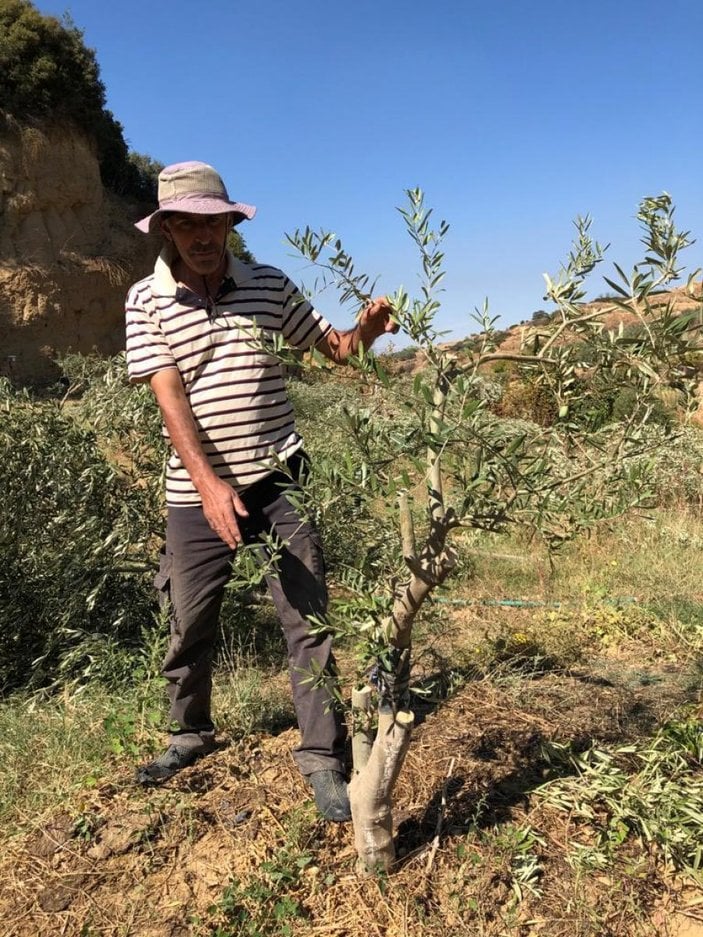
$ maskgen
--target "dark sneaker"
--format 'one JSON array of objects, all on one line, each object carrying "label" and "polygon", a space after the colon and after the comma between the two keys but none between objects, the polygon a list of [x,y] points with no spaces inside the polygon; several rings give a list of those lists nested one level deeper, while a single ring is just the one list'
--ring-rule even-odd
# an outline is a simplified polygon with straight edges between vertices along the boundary
[{"label": "dark sneaker", "polygon": [[172,777],[181,770],[191,765],[208,752],[204,750],[196,750],[175,745],[171,745],[163,754],[153,761],[137,769],[137,783],[146,786],[152,786]]},{"label": "dark sneaker", "polygon": [[323,818],[335,822],[343,822],[351,820],[351,810],[347,790],[347,785],[342,774],[333,770],[323,770],[314,772],[307,777],[313,789],[316,805]]}]

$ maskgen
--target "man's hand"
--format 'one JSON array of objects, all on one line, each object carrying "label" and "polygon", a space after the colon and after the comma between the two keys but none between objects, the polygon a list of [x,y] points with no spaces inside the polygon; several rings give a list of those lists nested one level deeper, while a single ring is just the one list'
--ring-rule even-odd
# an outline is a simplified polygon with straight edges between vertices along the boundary
[{"label": "man's hand", "polygon": [[203,513],[211,528],[233,551],[242,543],[242,537],[236,517],[247,517],[248,513],[241,499],[235,490],[223,480],[214,478],[201,486],[200,491],[202,501]]},{"label": "man's hand", "polygon": [[341,332],[333,328],[326,335],[317,345],[318,350],[331,360],[338,364],[344,363],[349,357],[357,354],[361,342],[367,351],[376,339],[385,333],[394,333],[398,331],[398,323],[392,320],[393,309],[385,297],[373,299],[360,313],[355,329]]},{"label": "man's hand", "polygon": [[362,311],[359,317],[358,326],[362,342],[367,349],[375,339],[386,333],[397,333],[399,328],[398,323],[392,319],[393,310],[386,297],[376,297]]}]

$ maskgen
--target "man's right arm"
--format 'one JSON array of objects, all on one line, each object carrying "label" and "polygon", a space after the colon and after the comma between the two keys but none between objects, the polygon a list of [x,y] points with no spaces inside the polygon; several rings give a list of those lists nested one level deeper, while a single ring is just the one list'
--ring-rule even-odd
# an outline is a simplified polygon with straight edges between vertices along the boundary
[{"label": "man's right arm", "polygon": [[174,368],[166,368],[151,375],[149,382],[158,402],[169,437],[191,480],[201,497],[204,514],[210,526],[231,549],[235,550],[242,540],[236,516],[247,516],[246,508],[237,493],[229,484],[218,477],[210,465],[201,445],[196,424],[178,370]]}]

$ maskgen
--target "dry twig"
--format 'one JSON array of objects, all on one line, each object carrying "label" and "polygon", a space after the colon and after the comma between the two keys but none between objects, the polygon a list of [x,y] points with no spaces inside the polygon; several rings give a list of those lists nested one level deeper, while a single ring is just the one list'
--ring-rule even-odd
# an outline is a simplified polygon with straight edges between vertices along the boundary
[{"label": "dry twig", "polygon": [[441,832],[444,821],[444,815],[446,810],[448,789],[449,782],[454,769],[455,762],[455,758],[452,756],[442,790],[442,797],[438,814],[435,834],[425,870],[426,874],[430,873],[440,842]]}]

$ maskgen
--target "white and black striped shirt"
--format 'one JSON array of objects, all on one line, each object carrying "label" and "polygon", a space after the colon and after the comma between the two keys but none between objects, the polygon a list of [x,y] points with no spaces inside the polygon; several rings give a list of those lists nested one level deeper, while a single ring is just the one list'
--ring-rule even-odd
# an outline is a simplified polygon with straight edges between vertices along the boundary
[{"label": "white and black striped shirt", "polygon": [[[290,345],[303,351],[314,346],[332,329],[328,321],[317,312],[283,272],[267,265],[245,264],[230,254],[226,274],[219,295],[209,303],[173,278],[168,261],[170,255],[164,250],[156,262],[154,273],[132,286],[126,304],[127,363],[130,380],[140,381],[163,369],[175,367],[179,370],[206,456],[217,475],[239,491],[273,471],[279,461],[299,449],[302,442],[295,429],[293,412],[287,395],[280,360],[265,347],[280,336]],[[175,506],[200,504],[200,497],[175,450],[169,460],[166,478],[166,503]]]}]

